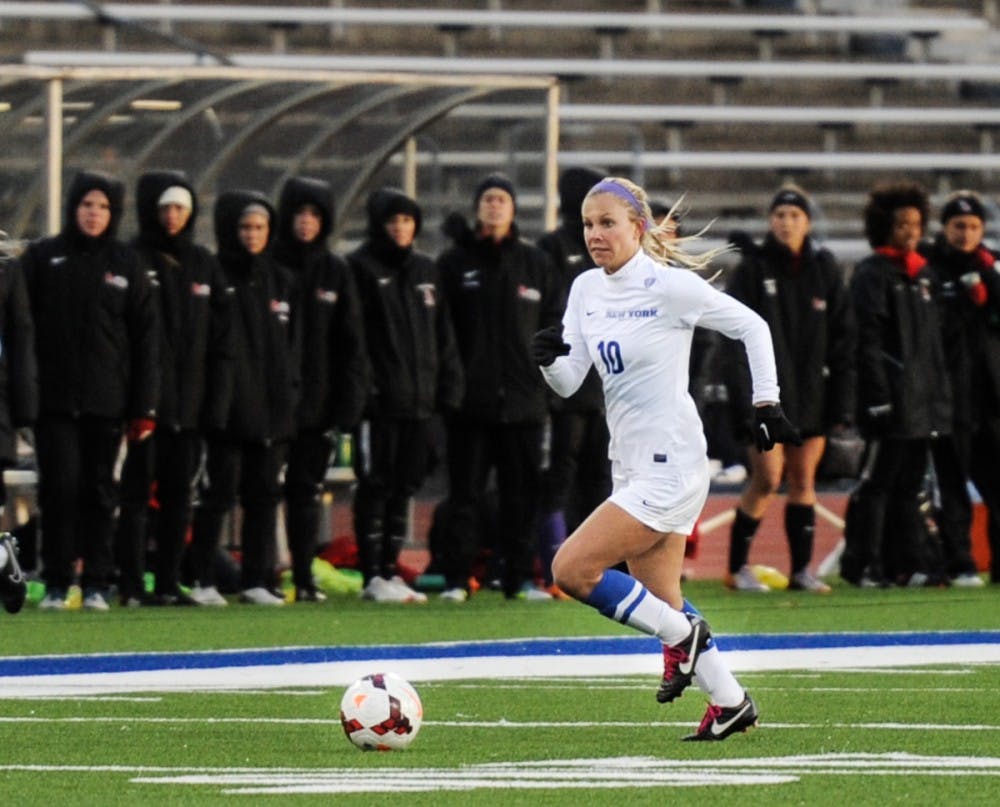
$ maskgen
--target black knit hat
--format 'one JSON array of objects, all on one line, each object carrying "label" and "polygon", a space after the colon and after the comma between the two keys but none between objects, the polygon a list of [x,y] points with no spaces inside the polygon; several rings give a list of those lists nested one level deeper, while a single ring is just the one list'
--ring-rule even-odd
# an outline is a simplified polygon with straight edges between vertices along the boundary
[{"label": "black knit hat", "polygon": [[769,212],[773,212],[777,207],[784,205],[790,205],[798,207],[802,210],[811,218],[812,214],[811,205],[809,199],[800,191],[794,188],[782,188],[773,198],[769,208]]},{"label": "black knit hat", "polygon": [[986,210],[981,198],[976,194],[970,191],[961,191],[956,193],[948,199],[942,209],[940,220],[943,225],[953,217],[963,215],[973,215],[985,221],[987,217]]},{"label": "black knit hat", "polygon": [[516,193],[512,182],[509,177],[502,173],[493,173],[484,178],[476,187],[473,199],[473,208],[477,208],[481,197],[488,189],[495,188],[499,188],[507,192],[511,196],[516,208]]}]

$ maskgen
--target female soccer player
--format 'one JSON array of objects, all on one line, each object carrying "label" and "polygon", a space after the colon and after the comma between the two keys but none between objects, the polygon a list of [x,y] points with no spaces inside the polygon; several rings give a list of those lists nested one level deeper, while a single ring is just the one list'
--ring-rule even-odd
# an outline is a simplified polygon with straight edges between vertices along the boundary
[{"label": "female soccer player", "polygon": [[[661,639],[665,670],[656,700],[666,703],[681,695],[694,678],[711,699],[706,716],[689,740],[719,740],[757,724],[758,707],[729,671],[698,612],[683,599],[680,582],[685,543],[706,500],[710,481],[703,428],[688,390],[688,370],[693,328],[698,325],[719,331],[745,344],[753,382],[756,440],[759,450],[769,450],[777,442],[798,442],[798,433],[781,412],[772,343],[767,326],[758,315],[690,270],[704,267],[715,253],[692,255],[684,250],[686,239],[676,239],[669,216],[661,226],[654,223],[645,191],[626,179],[612,177],[597,183],[585,197],[582,212],[587,248],[597,267],[581,274],[573,282],[562,324],[538,332],[533,341],[533,353],[548,384],[562,397],[573,393],[593,364],[601,377],[607,408],[614,491],[563,544],[553,562],[553,576],[558,587],[605,615]],[[629,574],[611,568],[625,560]]]}]

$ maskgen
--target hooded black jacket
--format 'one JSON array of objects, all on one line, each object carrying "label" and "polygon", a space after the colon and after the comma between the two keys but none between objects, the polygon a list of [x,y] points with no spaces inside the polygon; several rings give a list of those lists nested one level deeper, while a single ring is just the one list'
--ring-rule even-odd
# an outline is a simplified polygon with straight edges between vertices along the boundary
[{"label": "hooded black jacket", "polygon": [[367,201],[368,237],[362,245],[348,256],[361,293],[368,347],[374,372],[367,409],[370,416],[425,420],[438,409],[455,410],[461,402],[464,388],[461,364],[437,266],[429,257],[413,249],[398,247],[385,230],[385,222],[397,212],[407,212],[415,218],[419,234],[421,215],[417,203],[396,189],[384,188],[374,192]]},{"label": "hooded black jacket", "polygon": [[889,437],[915,439],[950,433],[952,409],[951,392],[941,340],[937,307],[932,296],[931,275],[926,266],[911,278],[893,260],[874,252],[856,266],[850,286],[858,328],[857,357],[859,422],[864,424],[866,413],[870,408],[888,404],[892,406],[891,424],[887,432]]},{"label": "hooded black jacket", "polygon": [[[559,184],[561,226],[539,238],[538,245],[551,257],[559,282],[563,308],[573,281],[579,274],[594,266],[585,244],[581,210],[583,200],[589,190],[603,178],[603,174],[592,169],[580,167],[567,169],[560,175]],[[602,384],[596,368],[591,367],[578,390],[568,399],[553,395],[550,404],[554,410],[604,413],[605,407]]]},{"label": "hooded black jacket", "polygon": [[[64,225],[60,234],[31,243],[21,257],[34,319],[40,383],[40,414],[89,415],[120,419],[154,418],[159,397],[159,358],[155,304],[145,272],[141,269],[136,251],[116,239],[116,231],[121,218],[124,193],[122,183],[98,172],[82,172],[75,177],[67,194]],[[84,195],[95,189],[103,191],[110,201],[111,219],[108,229],[98,239],[85,236],[77,227],[76,210]]]},{"label": "hooded black jacket", "polygon": [[520,238],[515,224],[508,236],[500,242],[481,237],[467,228],[455,233],[455,243],[438,258],[446,300],[451,313],[465,377],[465,395],[459,414],[466,419],[488,423],[542,423],[547,415],[547,386],[530,353],[531,337],[539,330],[559,323],[563,312],[563,298],[551,261],[545,252]]},{"label": "hooded black jacket", "polygon": [[38,415],[38,382],[34,327],[24,277],[19,263],[12,257],[0,252],[0,469],[13,465],[16,460],[16,448],[15,429],[33,425]]},{"label": "hooded black jacket", "polygon": [[[935,299],[938,306],[944,353],[952,388],[955,425],[965,429],[976,428],[983,420],[1000,417],[1000,271],[996,253],[982,247],[972,253],[960,252],[949,245],[943,235],[939,235],[932,245],[926,245],[921,251],[929,261]],[[987,296],[983,306],[975,306],[961,278],[972,273],[986,286]]]},{"label": "hooded black jacket", "polygon": [[[833,425],[854,423],[855,416],[856,376],[855,364],[856,328],[849,294],[842,274],[831,253],[807,239],[797,260],[770,232],[761,246],[748,250],[727,283],[727,292],[757,312],[769,325],[773,342],[783,409],[790,420],[806,435],[825,434]],[[736,399],[747,422],[752,420],[749,372],[744,351],[737,345],[732,355],[738,356],[737,390]]]},{"label": "hooded black jacket", "polygon": [[[280,197],[275,255],[280,263],[290,269],[295,277],[296,295],[294,308],[302,346],[300,358],[301,396],[297,414],[297,427],[304,430],[352,429],[361,418],[370,373],[359,299],[347,262],[328,251],[327,240],[333,228],[335,214],[330,185],[324,181],[296,176],[285,183]],[[304,244],[294,237],[293,226],[295,211],[308,202],[320,210],[322,222],[320,233],[312,243]]]},{"label": "hooded black jacket", "polygon": [[[225,431],[229,439],[266,444],[290,438],[294,432],[295,411],[299,401],[298,335],[293,304],[295,295],[292,273],[276,261],[270,251],[276,217],[274,209],[262,194],[254,191],[225,191],[216,199],[214,220],[219,262],[227,282],[234,290],[232,323],[234,356],[233,394]],[[252,255],[239,243],[238,226],[242,212],[250,204],[262,205],[269,213],[271,224],[268,246],[259,255]]]},{"label": "hooded black jacket", "polygon": [[[193,188],[184,173],[171,171],[145,173],[138,181],[136,198],[139,232],[133,243],[147,272],[157,303],[161,376],[158,415],[158,428],[220,430],[225,427],[232,396],[233,371],[232,290],[228,288],[216,259],[208,250],[192,241],[199,206]],[[192,193],[193,207],[185,228],[176,236],[170,237],[160,224],[158,198],[171,186],[182,186]]]}]

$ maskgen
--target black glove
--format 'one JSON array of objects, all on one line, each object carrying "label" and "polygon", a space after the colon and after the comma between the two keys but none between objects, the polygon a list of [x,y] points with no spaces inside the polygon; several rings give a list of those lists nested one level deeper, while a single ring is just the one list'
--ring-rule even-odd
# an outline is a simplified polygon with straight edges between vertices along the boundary
[{"label": "black glove", "polygon": [[776,443],[788,443],[798,446],[802,445],[802,439],[797,428],[786,418],[780,404],[769,404],[754,408],[754,438],[758,451],[762,452],[771,450]]},{"label": "black glove", "polygon": [[535,333],[532,337],[530,346],[532,359],[540,366],[550,366],[558,356],[564,356],[569,354],[571,347],[562,340],[563,325],[559,324],[551,326]]}]

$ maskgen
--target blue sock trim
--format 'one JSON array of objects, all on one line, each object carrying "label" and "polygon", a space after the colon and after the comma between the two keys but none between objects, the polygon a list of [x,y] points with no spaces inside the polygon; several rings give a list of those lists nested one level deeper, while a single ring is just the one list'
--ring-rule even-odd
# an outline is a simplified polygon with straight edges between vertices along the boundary
[{"label": "blue sock trim", "polygon": [[[613,569],[604,570],[601,580],[586,599],[586,603],[599,611],[602,615],[625,624],[629,616],[640,601],[645,598],[646,590],[631,576]],[[633,592],[638,584],[641,590],[621,616],[617,615],[618,608]]]}]

